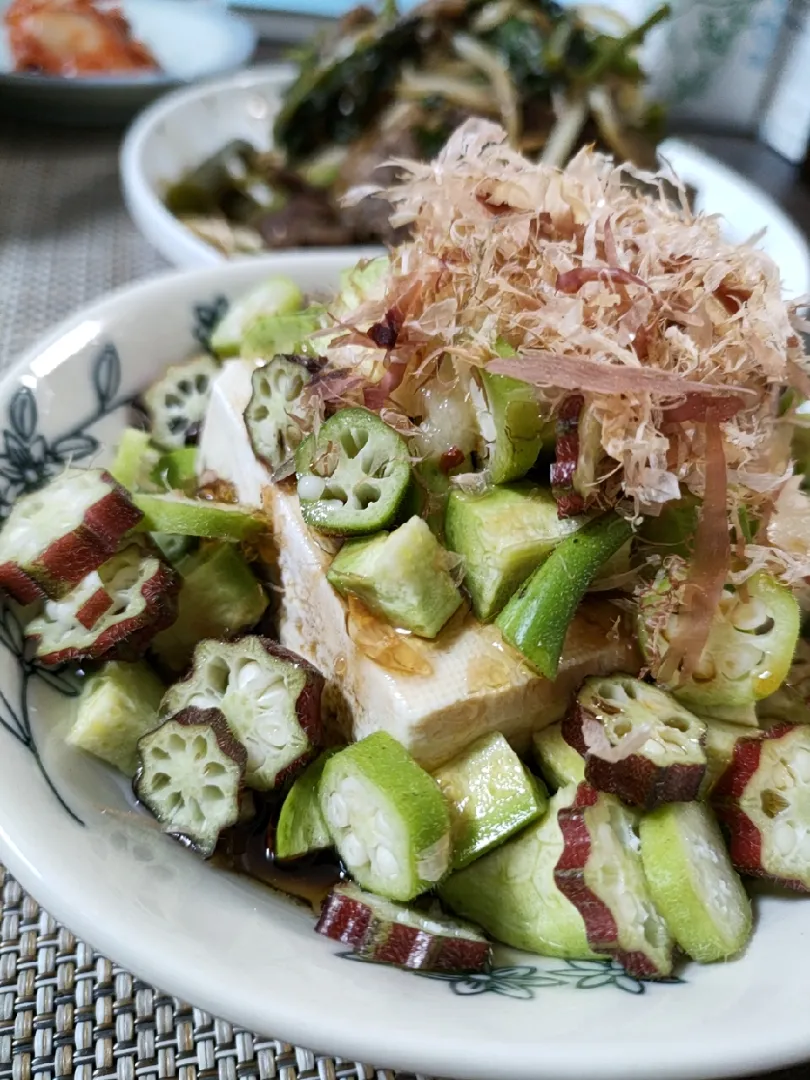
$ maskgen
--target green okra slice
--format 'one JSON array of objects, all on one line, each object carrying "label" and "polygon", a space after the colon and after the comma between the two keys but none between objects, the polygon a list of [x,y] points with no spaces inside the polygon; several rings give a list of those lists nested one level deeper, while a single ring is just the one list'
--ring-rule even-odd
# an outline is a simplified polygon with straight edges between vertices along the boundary
[{"label": "green okra slice", "polygon": [[67,742],[107,762],[128,777],[134,776],[138,763],[138,740],[159,724],[158,708],[165,689],[162,682],[145,662],[129,663],[111,661],[98,672],[87,677],[78,700],[76,716],[67,735]]},{"label": "green okra slice", "polygon": [[159,494],[145,493],[134,493],[132,497],[135,504],[143,514],[140,528],[147,531],[213,539],[237,543],[255,538],[267,529],[267,522],[254,511],[235,504],[185,496],[179,492],[173,491]]},{"label": "green okra slice", "polygon": [[542,816],[548,806],[548,798],[541,784],[529,773],[502,734],[496,732],[479,739],[433,774],[445,798],[450,812],[453,853],[452,860],[453,869],[461,869]]},{"label": "green okra slice", "polygon": [[751,905],[740,879],[730,861],[720,829],[710,809],[703,804],[679,802],[660,807],[642,818],[639,829],[642,863],[653,900],[675,941],[688,956],[702,964],[729,959],[742,951],[751,936],[753,923]]},{"label": "green okra slice", "polygon": [[264,613],[269,601],[265,591],[239,550],[229,543],[209,542],[201,545],[198,551],[181,560],[178,567],[182,583],[179,596],[177,618],[171,627],[156,636],[152,643],[152,650],[162,668],[174,673],[182,672],[187,666],[197,642],[204,638],[229,638],[254,626]]},{"label": "green okra slice", "polygon": [[258,316],[245,328],[241,344],[241,356],[247,359],[262,360],[278,355],[296,355],[317,357],[326,346],[326,338],[312,338],[313,333],[328,326],[329,319],[326,309],[319,305],[313,305],[297,313]]},{"label": "green okra slice", "polygon": [[318,433],[307,438],[296,453],[298,492],[303,517],[310,527],[327,534],[346,536],[368,534],[384,529],[392,523],[408,489],[411,473],[407,446],[402,438],[376,415],[364,409],[351,408],[339,411],[322,424]]},{"label": "green okra slice", "polygon": [[144,403],[151,422],[151,434],[153,442],[165,450],[177,449],[196,439],[207,410],[213,380],[219,369],[217,362],[209,355],[201,355],[184,363],[170,366],[161,377],[144,393]]},{"label": "green okra slice", "polygon": [[551,799],[546,814],[519,834],[462,870],[455,872],[439,886],[441,900],[457,914],[481,926],[493,938],[513,947],[542,955],[573,959],[590,959],[599,955],[590,947],[583,918],[577,909],[557,887],[554,875],[556,866],[563,852],[564,840],[558,817],[559,811],[573,805],[578,791],[575,785],[559,789]]},{"label": "green okra slice", "polygon": [[567,742],[563,734],[561,722],[557,722],[533,734],[533,746],[535,759],[545,780],[556,790],[572,784],[577,784],[585,780],[585,761],[582,755]]},{"label": "green okra slice", "polygon": [[393,900],[407,901],[436,885],[449,869],[451,854],[450,821],[448,810],[439,787],[400,744],[385,732],[377,732],[337,753],[325,765],[320,786],[321,808],[334,843],[348,871],[361,887]]},{"label": "green okra slice", "polygon": [[311,426],[307,421],[306,411],[301,400],[305,388],[318,368],[318,363],[305,357],[293,355],[276,355],[268,364],[255,370],[252,379],[252,394],[244,414],[247,431],[255,454],[273,473],[294,457],[306,433]]},{"label": "green okra slice", "polygon": [[567,630],[579,604],[603,564],[632,537],[632,529],[629,522],[614,513],[608,513],[590,522],[560,543],[542,564],[516,592],[496,620],[505,640],[519,650],[539,672],[550,680],[555,680]]},{"label": "green okra slice", "polygon": [[550,491],[529,482],[521,482],[509,486],[494,487],[480,495],[455,489],[450,493],[445,518],[445,536],[448,547],[463,557],[465,570],[464,581],[476,616],[484,622],[493,619],[517,590],[562,540],[576,532],[583,525],[583,519],[558,517],[556,501]]},{"label": "green okra slice", "polygon": [[117,448],[114,460],[109,469],[110,475],[123,487],[130,491],[156,490],[156,485],[153,473],[160,459],[160,452],[153,446],[149,433],[132,427],[126,427],[122,433]]},{"label": "green okra slice", "polygon": [[344,313],[350,312],[365,302],[372,299],[381,299],[385,294],[385,288],[390,267],[389,257],[385,255],[369,260],[362,260],[354,266],[340,273],[340,290],[337,301],[337,309]]},{"label": "green okra slice", "polygon": [[263,282],[232,303],[212,333],[210,340],[211,349],[222,359],[239,355],[245,330],[260,316],[284,316],[299,311],[303,305],[304,298],[300,288],[292,279],[281,276],[275,276]]},{"label": "green okra slice", "polygon": [[244,748],[233,736],[222,714],[216,709],[187,708],[141,738],[138,745],[139,765],[133,783],[136,796],[161,824],[166,832],[184,842],[204,858],[213,854],[220,832],[238,821],[247,754]]},{"label": "green okra slice", "polygon": [[[726,585],[712,623],[708,638],[693,676],[683,681],[678,671],[666,685],[681,702],[704,715],[756,726],[755,703],[774,693],[788,676],[800,629],[800,610],[793,592],[765,572],[758,572],[746,581],[744,589]],[[654,676],[659,673],[681,619],[681,588],[685,579],[686,567],[682,560],[671,558],[652,581],[640,594],[638,608],[638,636],[645,658]]]},{"label": "green okra slice", "polygon": [[391,533],[383,532],[372,537],[347,541],[334,559],[327,573],[328,580],[342,595],[353,594],[371,610],[397,627],[426,638],[434,638],[462,603],[462,597],[448,569],[447,553],[438,542],[425,521],[418,517],[413,517]]},{"label": "green okra slice", "polygon": [[319,790],[321,779],[326,762],[338,751],[331,749],[324,752],[295,779],[282,805],[275,833],[274,854],[280,860],[299,858],[312,852],[328,849],[332,846],[332,839],[321,810]]}]

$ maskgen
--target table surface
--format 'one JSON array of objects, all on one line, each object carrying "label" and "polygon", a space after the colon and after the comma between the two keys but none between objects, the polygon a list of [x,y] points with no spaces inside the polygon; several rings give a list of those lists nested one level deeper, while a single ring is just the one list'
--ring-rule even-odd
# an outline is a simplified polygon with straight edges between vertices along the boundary
[{"label": "table surface", "polygon": [[[247,1033],[140,982],[59,926],[0,866],[0,1080],[44,1080],[75,1075],[76,1080],[162,1080],[177,1076],[184,1080],[408,1080],[404,1074],[322,1056],[271,1037]],[[0,119],[0,371],[55,322],[105,292],[166,268],[166,264],[134,230],[123,206],[117,172],[118,134],[104,131],[31,128]],[[694,141],[761,185],[810,233],[810,190],[798,183],[796,170],[774,154],[744,139],[699,135]],[[810,1064],[772,1075],[770,1080],[808,1080]]]}]

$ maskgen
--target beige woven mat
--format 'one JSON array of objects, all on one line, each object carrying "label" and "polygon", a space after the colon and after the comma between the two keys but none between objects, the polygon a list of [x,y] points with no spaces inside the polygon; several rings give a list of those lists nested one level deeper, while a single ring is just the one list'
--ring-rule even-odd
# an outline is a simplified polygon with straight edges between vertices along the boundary
[{"label": "beige woven mat", "polygon": [[[267,1037],[249,1034],[142,983],[58,925],[0,866],[0,1080],[170,1080],[414,1080],[406,1075],[321,1056]],[[0,120],[0,370],[57,321],[107,291],[166,267],[131,226],[121,199],[117,173],[116,138],[105,132],[28,129]],[[810,1080],[810,1066],[772,1076],[772,1080]],[[492,1080],[499,1080],[497,1063],[493,1063]]]}]

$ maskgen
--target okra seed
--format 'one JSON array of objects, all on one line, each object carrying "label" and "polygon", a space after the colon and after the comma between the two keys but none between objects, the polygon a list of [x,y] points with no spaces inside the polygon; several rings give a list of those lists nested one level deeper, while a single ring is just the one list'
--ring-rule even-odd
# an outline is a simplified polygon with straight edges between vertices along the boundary
[{"label": "okra seed", "polygon": [[342,843],[342,853],[346,861],[350,866],[359,867],[369,862],[369,857],[365,846],[356,834],[350,832],[344,836]]},{"label": "okra seed", "polygon": [[383,845],[378,845],[374,852],[374,863],[377,871],[387,877],[396,877],[399,872],[397,861],[392,851]]},{"label": "okra seed", "polygon": [[786,856],[790,854],[796,845],[796,834],[794,826],[786,821],[779,821],[774,828],[773,835],[774,844],[780,854]]},{"label": "okra seed", "polygon": [[337,793],[332,793],[329,797],[327,805],[327,814],[330,824],[338,828],[346,828],[349,824],[349,818],[348,807],[342,796]]}]

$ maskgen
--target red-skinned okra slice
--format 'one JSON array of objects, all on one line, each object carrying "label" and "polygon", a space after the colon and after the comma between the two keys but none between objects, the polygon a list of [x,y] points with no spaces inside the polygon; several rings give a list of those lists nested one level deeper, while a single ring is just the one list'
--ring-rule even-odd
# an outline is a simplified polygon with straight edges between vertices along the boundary
[{"label": "red-skinned okra slice", "polygon": [[139,765],[133,784],[135,795],[161,824],[166,832],[180,840],[204,857],[212,855],[221,831],[236,823],[240,816],[240,802],[247,758],[246,750],[234,737],[222,714],[216,709],[187,708],[141,738],[138,745]]},{"label": "red-skinned okra slice", "polygon": [[141,513],[133,504],[125,490],[106,471],[94,469],[68,469],[43,489],[21,498],[15,503],[0,535],[0,588],[4,588],[21,603],[30,603],[45,596],[55,598],[63,596],[117,551],[123,536],[140,521]]},{"label": "red-skinned okra slice", "polygon": [[626,803],[648,809],[670,802],[690,801],[699,797],[707,765],[704,747],[706,725],[665,692],[631,676],[615,675],[608,677],[593,677],[585,680],[572,709],[564,720],[562,729],[565,740],[585,758],[585,780],[598,790],[618,796]]},{"label": "red-skinned okra slice", "polygon": [[320,934],[349,945],[358,956],[371,961],[424,971],[451,972],[469,972],[486,970],[491,960],[491,946],[484,936],[472,926],[444,916],[428,915],[364,891],[352,883],[344,883],[335,887],[325,901],[316,930]]},{"label": "red-skinned okra slice", "polygon": [[246,783],[257,790],[271,790],[302,769],[312,757],[321,740],[321,697],[324,681],[322,675],[305,661],[268,638],[250,635],[231,642],[201,641],[195,649],[191,672],[168,690],[161,704],[161,715],[168,717],[188,707],[220,709],[238,740],[246,747],[248,755]]},{"label": "red-skinned okra slice", "polygon": [[564,401],[558,413],[555,454],[556,459],[551,468],[551,480],[553,492],[557,502],[559,517],[564,518],[581,514],[598,496],[598,467],[603,455],[601,443],[601,425],[581,395],[572,395]]},{"label": "red-skinned okra slice", "polygon": [[727,832],[732,863],[741,874],[766,878],[797,891],[810,892],[810,726],[785,724],[776,725],[759,737],[739,739],[735,745],[731,763],[715,788],[712,796],[717,815]]},{"label": "red-skinned okra slice", "polygon": [[411,475],[408,448],[403,439],[376,415],[364,409],[352,408],[339,411],[322,425],[317,435],[308,436],[296,453],[298,492],[303,517],[310,527],[327,534],[352,536],[373,533],[386,528],[394,519],[408,488]]},{"label": "red-skinned okra slice", "polygon": [[117,659],[134,661],[143,655],[155,635],[170,625],[176,616],[179,578],[148,544],[133,541],[106,562],[75,590],[60,600],[46,600],[42,613],[27,625],[24,635],[36,643],[36,655],[44,664],[53,666],[81,659]]},{"label": "red-skinned okra slice", "polygon": [[645,980],[670,976],[673,964],[673,943],[666,926],[651,897],[642,866],[637,828],[638,814],[615,798],[583,784],[579,788],[574,805],[557,813],[565,844],[555,870],[557,887],[577,909],[584,920],[589,945],[595,952],[615,955],[629,973]]}]

